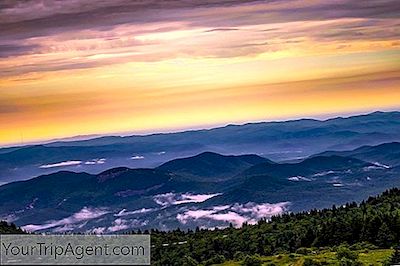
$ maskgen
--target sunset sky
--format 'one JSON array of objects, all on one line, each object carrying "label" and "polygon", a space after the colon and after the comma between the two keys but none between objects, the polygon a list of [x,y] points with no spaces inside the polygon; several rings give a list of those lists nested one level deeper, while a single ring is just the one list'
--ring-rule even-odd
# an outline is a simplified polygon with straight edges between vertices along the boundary
[{"label": "sunset sky", "polygon": [[138,1],[118,0],[42,0],[1,0],[0,5],[0,146],[79,135],[169,131],[187,128],[196,128],[252,121],[324,116],[329,114],[352,113],[400,108],[400,4],[398,0],[310,0],[306,1],[284,0],[255,1],[231,0],[142,0]]}]

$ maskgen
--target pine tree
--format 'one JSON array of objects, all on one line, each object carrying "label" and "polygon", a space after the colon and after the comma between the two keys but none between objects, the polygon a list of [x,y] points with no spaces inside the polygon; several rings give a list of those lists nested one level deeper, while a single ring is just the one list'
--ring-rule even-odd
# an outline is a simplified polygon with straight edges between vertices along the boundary
[{"label": "pine tree", "polygon": [[379,229],[378,232],[376,239],[377,244],[382,247],[388,248],[388,247],[392,246],[393,242],[395,241],[393,232],[391,232],[391,231],[386,223],[383,223]]}]

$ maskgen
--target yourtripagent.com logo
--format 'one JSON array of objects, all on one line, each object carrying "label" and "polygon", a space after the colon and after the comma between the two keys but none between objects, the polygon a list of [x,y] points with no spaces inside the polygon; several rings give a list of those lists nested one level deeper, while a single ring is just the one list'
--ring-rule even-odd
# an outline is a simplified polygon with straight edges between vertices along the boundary
[{"label": "yourtripagent.com logo", "polygon": [[0,235],[1,252],[0,261],[0,265],[24,265],[28,264],[41,265],[57,264],[62,265],[78,264],[83,265],[87,264],[106,265],[150,265],[150,235],[103,235],[99,236],[93,235]]}]

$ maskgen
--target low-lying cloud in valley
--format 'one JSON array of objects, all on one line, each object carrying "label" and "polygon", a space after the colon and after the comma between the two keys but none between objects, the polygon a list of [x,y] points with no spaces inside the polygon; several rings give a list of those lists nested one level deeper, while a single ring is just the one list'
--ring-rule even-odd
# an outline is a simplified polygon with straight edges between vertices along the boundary
[{"label": "low-lying cloud in valley", "polygon": [[[100,217],[110,212],[106,210],[101,208],[92,208],[84,207],[78,212],[66,218],[59,220],[48,221],[47,223],[40,225],[29,224],[22,227],[22,229],[31,232],[39,231],[43,230],[52,229],[56,232],[69,231],[73,230],[74,228],[79,226],[79,224],[85,223],[90,220]],[[56,228],[56,230],[53,229]]]},{"label": "low-lying cloud in valley", "polygon": [[106,160],[105,158],[100,158],[102,159],[95,159],[88,161],[87,161],[83,164],[87,165],[90,165],[103,164],[107,161]]},{"label": "low-lying cloud in valley", "polygon": [[89,161],[74,160],[59,162],[55,163],[45,164],[38,167],[42,169],[54,168],[63,167],[74,166],[78,166],[83,164],[86,165],[94,165],[103,164],[107,161],[106,160],[105,158],[95,158],[97,159],[87,160]]},{"label": "low-lying cloud in valley", "polygon": [[128,211],[125,209],[124,209],[119,212],[113,215],[116,217],[128,216],[129,215],[142,214],[150,212],[157,210],[158,209],[145,208],[141,208],[143,209],[140,209],[132,211]]},{"label": "low-lying cloud in valley", "polygon": [[138,155],[134,155],[136,156],[132,156],[131,159],[134,160],[140,160],[146,158],[144,156]]},{"label": "low-lying cloud in valley", "polygon": [[65,161],[63,162],[55,163],[51,164],[47,164],[39,166],[39,168],[43,168],[43,169],[59,167],[72,166],[80,165],[83,162],[81,161]]},{"label": "low-lying cloud in valley", "polygon": [[208,209],[196,209],[188,210],[183,213],[178,214],[176,217],[180,223],[185,224],[189,222],[212,221],[231,223],[236,227],[240,227],[244,223],[254,224],[262,218],[268,219],[276,215],[284,213],[287,209],[290,203],[288,202],[282,202],[273,204],[267,203],[258,204],[253,202],[251,202],[244,204],[238,204],[218,206]]},{"label": "low-lying cloud in valley", "polygon": [[164,193],[166,194],[160,194],[153,197],[154,201],[158,204],[164,207],[166,207],[172,205],[177,205],[187,203],[198,203],[203,202],[207,200],[216,196],[221,195],[221,193],[209,194],[192,194],[188,193],[182,194],[168,193]]}]

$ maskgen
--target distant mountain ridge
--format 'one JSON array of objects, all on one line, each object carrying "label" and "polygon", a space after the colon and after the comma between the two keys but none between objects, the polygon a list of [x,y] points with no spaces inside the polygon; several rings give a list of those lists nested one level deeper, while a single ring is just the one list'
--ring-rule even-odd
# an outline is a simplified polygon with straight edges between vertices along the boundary
[{"label": "distant mountain ridge", "polygon": [[271,175],[277,175],[285,177],[289,177],[295,175],[304,175],[315,174],[322,171],[334,170],[338,171],[356,167],[363,167],[372,166],[372,164],[353,158],[335,155],[321,156],[317,156],[306,159],[297,163],[285,163],[277,164],[265,163],[256,165],[245,170],[241,175],[249,176],[267,173]]},{"label": "distant mountain ridge", "polygon": [[380,145],[374,146],[363,146],[354,150],[348,151],[326,151],[318,155],[326,156],[331,155],[348,156],[371,162],[379,162],[381,163],[395,166],[400,164],[400,142],[393,142],[389,143],[385,143]]},{"label": "distant mountain ridge", "polygon": [[211,152],[205,152],[193,157],[172,160],[158,167],[158,169],[168,171],[187,176],[202,178],[228,178],[233,176],[250,167],[264,162],[273,163],[272,161],[256,155],[225,156]]},{"label": "distant mountain ridge", "polygon": [[207,151],[223,154],[239,155],[244,154],[254,154],[276,161],[300,159],[329,150],[350,150],[367,145],[378,145],[384,143],[400,141],[400,112],[376,112],[371,114],[325,120],[303,119],[290,121],[250,123],[242,125],[230,125],[213,129],[185,131],[184,132],[122,137],[109,136],[87,140],[64,142],[56,142],[40,145],[0,149],[0,182],[9,182],[64,170],[79,172],[83,171],[94,174],[116,167],[141,168],[153,168],[173,159],[192,156]]}]

